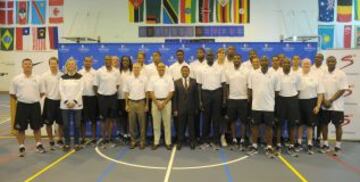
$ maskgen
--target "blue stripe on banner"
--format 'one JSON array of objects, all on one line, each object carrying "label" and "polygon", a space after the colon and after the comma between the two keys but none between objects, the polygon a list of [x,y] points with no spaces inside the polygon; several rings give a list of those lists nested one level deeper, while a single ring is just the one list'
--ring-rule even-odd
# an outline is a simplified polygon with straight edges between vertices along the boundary
[{"label": "blue stripe on banner", "polygon": [[[233,182],[233,177],[232,177],[230,169],[228,165],[224,165],[224,170],[227,177],[227,181],[229,182]],[[227,158],[225,153],[223,149],[220,149],[219,152],[219,156],[222,161],[223,162],[227,162]]]},{"label": "blue stripe on banner", "polygon": [[[112,163],[107,166],[107,167],[102,173],[97,180],[97,182],[103,182],[105,178],[106,177],[112,172],[116,164],[117,163],[111,162]],[[129,151],[129,149],[125,147],[126,148],[122,148],[119,152],[116,158],[118,160],[122,159]]]}]

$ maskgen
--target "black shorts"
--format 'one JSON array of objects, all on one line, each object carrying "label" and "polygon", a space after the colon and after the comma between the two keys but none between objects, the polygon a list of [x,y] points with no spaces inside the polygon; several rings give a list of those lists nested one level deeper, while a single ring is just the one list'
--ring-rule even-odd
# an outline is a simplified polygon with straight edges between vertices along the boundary
[{"label": "black shorts", "polygon": [[117,111],[119,112],[117,112],[119,117],[127,117],[128,112],[127,114],[125,107],[126,106],[125,99],[118,99],[117,102],[117,108],[118,106]]},{"label": "black shorts", "polygon": [[248,103],[246,99],[239,100],[229,99],[227,102],[227,115],[229,118],[230,122],[236,122],[236,121],[239,117],[242,123],[243,124],[247,124],[248,122]]},{"label": "black shorts", "polygon": [[342,111],[333,111],[323,110],[321,113],[321,123],[327,125],[331,122],[330,121],[336,126],[340,126],[344,121],[344,112]]},{"label": "black shorts", "polygon": [[97,97],[95,96],[83,96],[83,104],[82,117],[82,121],[85,122],[89,121],[94,122],[96,122],[98,117],[98,104]]},{"label": "black shorts", "polygon": [[43,123],[47,125],[53,125],[54,121],[59,125],[63,125],[62,117],[60,107],[60,100],[54,100],[46,98],[45,99],[44,104],[43,111],[42,115]]},{"label": "black shorts", "polygon": [[317,98],[312,98],[314,99],[299,99],[300,118],[300,125],[307,125],[305,126],[311,127],[315,124],[317,116],[318,115],[314,114],[313,110],[316,105],[317,101]]},{"label": "black shorts", "polygon": [[252,113],[252,117],[251,122],[252,125],[258,125],[263,123],[267,125],[268,126],[273,126],[274,122],[274,112],[268,111],[254,111],[253,109]]},{"label": "black shorts", "polygon": [[99,105],[99,116],[101,120],[108,119],[115,119],[117,116],[117,99],[116,94],[109,96],[99,95],[98,99]]},{"label": "black shorts", "polygon": [[20,131],[24,131],[28,128],[28,124],[30,124],[30,128],[33,130],[39,130],[42,126],[41,119],[41,107],[39,102],[30,104],[24,103],[18,101],[16,105],[16,111],[14,129]]},{"label": "black shorts", "polygon": [[297,125],[295,124],[298,124],[300,119],[299,109],[299,105],[298,98],[296,97],[281,97],[280,95],[279,100],[279,111],[279,116],[280,122],[278,123],[282,125],[285,121],[288,121],[288,125],[289,127],[293,127]]}]

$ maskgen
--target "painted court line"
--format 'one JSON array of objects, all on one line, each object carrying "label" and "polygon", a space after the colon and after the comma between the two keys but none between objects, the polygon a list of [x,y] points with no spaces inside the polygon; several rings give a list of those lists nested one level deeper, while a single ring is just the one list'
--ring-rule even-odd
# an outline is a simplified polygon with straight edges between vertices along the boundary
[{"label": "painted court line", "polygon": [[[228,165],[224,165],[223,168],[224,166],[224,170],[227,177],[227,182],[233,182],[233,177],[232,177],[230,169]],[[219,152],[219,156],[222,161],[225,162],[227,161],[227,158],[224,150],[222,149],[220,149]]]},{"label": "painted court line", "polygon": [[294,166],[289,163],[291,162],[287,161],[284,157],[281,156],[283,155],[279,155],[278,158],[284,163],[286,167],[296,175],[300,180],[300,181],[304,182],[308,182],[308,181]]},{"label": "painted court line", "polygon": [[164,182],[168,182],[170,177],[171,172],[173,165],[174,160],[176,151],[177,149],[176,150],[176,146],[175,144],[172,150],[171,156],[168,164],[166,173],[165,177]]},{"label": "painted court line", "polygon": [[8,118],[0,122],[0,125],[2,125],[10,121],[10,117],[8,117]]},{"label": "painted court line", "polygon": [[[111,170],[112,172],[115,166],[115,163],[111,162],[105,169],[102,173],[97,180],[97,182],[103,182],[106,176],[107,177],[111,172]],[[129,150],[126,148],[122,148],[119,152],[117,158],[118,160],[123,158],[128,152]]]},{"label": "painted court line", "polygon": [[356,166],[352,165],[349,163],[339,158],[340,157],[333,156],[329,154],[327,156],[331,159],[337,162],[338,163],[347,170],[355,173],[359,175],[360,175],[360,168]]}]

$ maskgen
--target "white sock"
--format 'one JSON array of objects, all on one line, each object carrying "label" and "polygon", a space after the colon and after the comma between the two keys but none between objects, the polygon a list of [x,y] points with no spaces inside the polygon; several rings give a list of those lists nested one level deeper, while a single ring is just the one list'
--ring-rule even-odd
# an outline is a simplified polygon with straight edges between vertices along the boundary
[{"label": "white sock", "polygon": [[277,147],[281,147],[281,143],[277,143]]},{"label": "white sock", "polygon": [[328,140],[325,140],[324,143],[325,146],[329,146]]},{"label": "white sock", "polygon": [[252,146],[257,149],[257,147],[258,147],[256,143],[253,143]]},{"label": "white sock", "polygon": [[242,138],[241,137],[240,143],[244,143],[244,139]]},{"label": "white sock", "polygon": [[42,145],[42,143],[41,142],[37,142],[36,145],[37,146]]},{"label": "white sock", "polygon": [[336,141],[336,146],[337,148],[341,148],[341,142]]},{"label": "white sock", "polygon": [[312,147],[312,140],[308,140],[307,144],[308,143],[309,146],[310,144]]},{"label": "white sock", "polygon": [[297,140],[298,144],[302,144],[302,139],[299,139]]},{"label": "white sock", "polygon": [[266,149],[272,149],[272,146],[271,145],[267,145]]},{"label": "white sock", "polygon": [[293,148],[295,146],[293,144],[289,144],[289,148]]},{"label": "white sock", "polygon": [[19,147],[20,148],[25,148],[25,145],[24,144],[20,144]]}]

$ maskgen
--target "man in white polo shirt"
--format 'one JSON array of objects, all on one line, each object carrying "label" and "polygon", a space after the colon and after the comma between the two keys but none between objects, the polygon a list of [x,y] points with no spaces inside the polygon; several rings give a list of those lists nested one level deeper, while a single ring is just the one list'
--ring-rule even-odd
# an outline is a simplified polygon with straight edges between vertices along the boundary
[{"label": "man in white polo shirt", "polygon": [[241,57],[239,54],[235,54],[232,60],[233,66],[228,68],[225,72],[227,89],[226,93],[227,99],[227,111],[226,115],[231,123],[231,127],[232,141],[234,145],[237,145],[236,133],[236,129],[235,124],[239,118],[241,122],[241,129],[240,150],[244,151],[244,140],[246,132],[246,127],[248,124],[248,79],[250,71],[246,68],[241,65]]},{"label": "man in white polo shirt", "polygon": [[254,50],[250,50],[249,53],[249,59],[242,64],[243,66],[251,70],[253,68],[252,63],[252,59],[256,57],[258,57],[256,51]]},{"label": "man in white polo shirt", "polygon": [[[153,76],[154,76],[158,75],[157,66],[160,63],[162,63],[161,57],[161,53],[158,51],[156,51],[152,53],[152,63],[148,64],[149,65],[145,65],[145,72],[148,79],[149,77],[149,79]],[[168,68],[165,64],[166,69],[165,74],[168,74]]]},{"label": "man in white polo shirt", "polygon": [[322,151],[324,153],[330,150],[328,142],[328,125],[331,121],[335,125],[336,131],[336,144],[334,150],[335,154],[341,151],[342,129],[342,124],[344,121],[344,99],[343,95],[345,91],[349,86],[346,75],[342,70],[336,68],[337,59],[333,56],[331,56],[326,59],[328,70],[324,72],[322,79],[325,91],[324,96],[322,116],[321,122],[322,124],[322,132],[323,136]]},{"label": "man in white polo shirt", "polygon": [[277,124],[277,146],[280,151],[281,147],[281,132],[285,122],[287,121],[287,127],[289,130],[289,137],[290,143],[287,152],[290,155],[296,157],[297,155],[294,147],[295,141],[295,129],[300,120],[299,109],[298,96],[300,88],[300,78],[299,74],[292,71],[291,66],[290,60],[286,58],[283,62],[283,72],[278,74],[278,82],[280,90],[279,91],[279,100],[278,98],[279,104],[279,117],[280,121]]},{"label": "man in white polo shirt", "polygon": [[120,75],[118,69],[114,68],[112,64],[112,60],[111,56],[105,56],[105,65],[98,70],[95,77],[93,85],[95,90],[98,95],[99,109],[100,118],[102,121],[102,139],[98,143],[102,143],[106,144],[110,142],[112,134],[112,125],[116,117],[116,110],[117,94]]},{"label": "man in white polo shirt", "polygon": [[258,153],[258,146],[257,144],[259,132],[259,124],[263,123],[266,125],[265,136],[265,141],[267,145],[265,149],[267,156],[273,158],[272,139],[273,132],[272,131],[274,123],[274,117],[275,95],[278,95],[279,87],[276,75],[272,74],[268,71],[268,58],[262,57],[260,61],[261,68],[259,72],[254,72],[250,75],[248,85],[251,101],[252,99],[252,116],[251,120],[252,136],[252,145],[248,154],[250,155],[254,155]]},{"label": "man in white polo shirt", "polygon": [[171,103],[171,99],[173,95],[174,89],[174,83],[171,77],[165,74],[166,67],[162,62],[157,65],[158,74],[152,77],[151,78],[148,85],[147,91],[149,91],[152,99],[152,107],[151,105],[153,121],[154,140],[152,148],[154,150],[158,149],[161,131],[161,123],[163,123],[165,135],[165,145],[166,149],[171,150],[171,110],[172,108]]},{"label": "man in white polo shirt", "polygon": [[181,74],[181,68],[184,66],[190,66],[185,62],[184,55],[184,51],[180,49],[176,51],[177,62],[173,63],[169,68],[169,72],[171,75],[174,81],[182,77]]},{"label": "man in white polo shirt", "polygon": [[[204,48],[198,48],[196,52],[197,60],[193,61],[190,65],[190,71],[191,69],[190,76],[190,77],[196,79],[194,80],[198,80],[198,75],[199,77],[202,67],[207,64],[206,63],[205,57],[206,53]],[[194,120],[195,134],[197,139],[200,139],[200,128],[201,118],[200,120],[201,111],[198,109],[200,108],[195,108],[198,110],[195,115],[194,118],[195,122]],[[198,83],[197,84],[198,86]]]},{"label": "man in white polo shirt", "polygon": [[59,81],[62,74],[59,70],[58,58],[54,57],[51,57],[48,62],[50,70],[44,73],[41,77],[45,90],[45,98],[43,110],[43,121],[46,125],[46,129],[49,140],[50,150],[55,150],[55,144],[53,134],[53,125],[55,121],[58,126],[57,131],[58,139],[57,143],[62,147],[63,143],[62,139],[63,137],[63,124],[61,115],[60,104]]},{"label": "man in white polo shirt", "polygon": [[[221,112],[222,108],[226,103],[226,98],[224,94],[225,84],[225,74],[223,70],[220,66],[216,66],[214,62],[214,54],[210,49],[206,55],[207,63],[202,69],[197,81],[199,85],[199,99],[200,107],[204,113],[204,120],[203,125],[202,136],[204,144],[201,148],[206,148],[215,144],[213,147],[217,147],[219,143],[220,137]],[[213,126],[213,138],[210,137],[211,126]]]},{"label": "man in white polo shirt", "polygon": [[45,89],[39,77],[33,74],[32,73],[32,60],[26,57],[22,62],[23,73],[17,76],[12,80],[9,90],[10,96],[17,101],[16,106],[16,111],[14,129],[18,131],[16,136],[19,147],[19,156],[24,158],[25,154],[25,131],[29,124],[34,133],[34,137],[36,142],[36,149],[41,153],[45,153],[45,150],[41,142],[41,111],[40,102],[41,98],[45,93]]},{"label": "man in white polo shirt", "polygon": [[83,63],[84,67],[78,72],[81,74],[84,81],[83,97],[83,107],[82,116],[81,129],[80,127],[81,132],[82,142],[80,143],[84,143],[86,138],[85,134],[85,130],[86,122],[91,122],[92,134],[92,144],[96,144],[96,125],[98,114],[98,103],[95,91],[93,85],[94,80],[96,75],[96,70],[92,68],[93,62],[93,58],[89,56],[85,57]]},{"label": "man in white polo shirt", "polygon": [[131,140],[130,143],[130,149],[135,149],[137,142],[137,135],[136,131],[139,127],[139,132],[140,138],[139,147],[141,150],[145,148],[146,143],[146,113],[148,109],[148,97],[146,97],[146,90],[147,80],[145,76],[140,74],[141,70],[141,66],[138,62],[133,65],[133,71],[131,75],[127,79],[123,86],[123,89],[125,96],[126,111],[128,112],[129,122],[129,131]]}]

